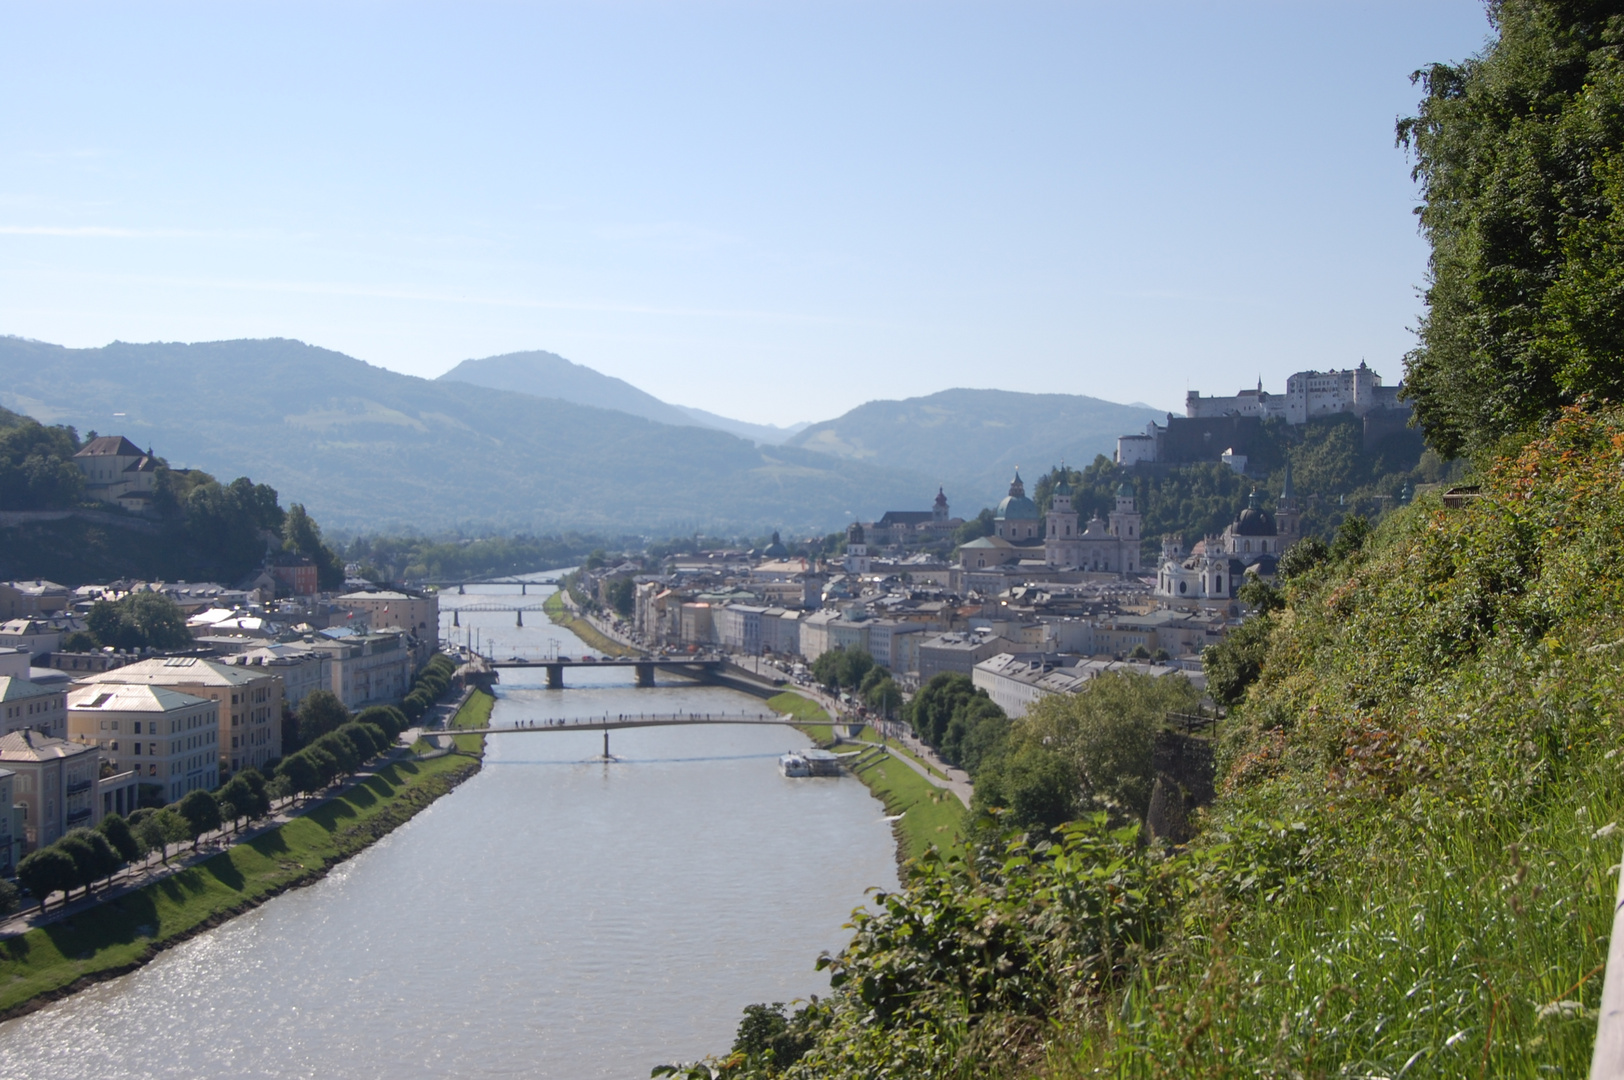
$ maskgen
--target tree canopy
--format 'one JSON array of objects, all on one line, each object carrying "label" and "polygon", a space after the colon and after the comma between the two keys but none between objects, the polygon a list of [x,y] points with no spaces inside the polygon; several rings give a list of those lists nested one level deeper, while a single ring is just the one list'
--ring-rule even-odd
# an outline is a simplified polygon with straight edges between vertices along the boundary
[{"label": "tree canopy", "polygon": [[1399,122],[1398,139],[1412,154],[1422,197],[1418,220],[1433,249],[1418,346],[1407,358],[1407,388],[1429,443],[1447,456],[1492,450],[1498,439],[1533,428],[1585,394],[1616,399],[1624,386],[1624,64],[1624,17],[1615,4],[1591,0],[1495,0],[1487,6],[1497,37],[1483,53],[1459,64],[1436,63],[1414,74],[1425,93],[1415,116]]}]

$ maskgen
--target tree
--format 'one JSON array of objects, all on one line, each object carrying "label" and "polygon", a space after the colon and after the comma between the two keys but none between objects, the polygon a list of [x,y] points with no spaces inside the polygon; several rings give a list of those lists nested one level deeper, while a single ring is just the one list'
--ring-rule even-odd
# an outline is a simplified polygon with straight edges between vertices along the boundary
[{"label": "tree", "polygon": [[390,706],[370,706],[356,715],[356,722],[371,724],[383,731],[391,742],[408,726],[405,716],[397,708]]},{"label": "tree", "polygon": [[301,745],[310,745],[324,735],[337,730],[350,721],[351,715],[348,709],[333,692],[325,690],[317,690],[310,693],[301,701],[298,711],[298,731]]},{"label": "tree", "polygon": [[8,915],[16,911],[20,905],[18,888],[9,881],[0,878],[0,915]]},{"label": "tree", "polygon": [[232,823],[234,830],[240,827],[240,819],[253,816],[261,798],[242,775],[238,774],[230,779],[218,792],[219,811],[222,818]]},{"label": "tree", "polygon": [[954,712],[963,701],[984,694],[974,686],[969,676],[957,673],[944,673],[935,676],[922,687],[905,711],[905,716],[920,739],[929,745],[939,746]]},{"label": "tree", "polygon": [[1282,580],[1287,582],[1306,574],[1325,562],[1330,556],[1330,549],[1322,540],[1314,536],[1306,536],[1291,545],[1282,555],[1277,566],[1277,574]]},{"label": "tree", "polygon": [[[895,681],[888,674],[883,677],[872,681],[865,679],[861,694],[866,705],[888,719],[902,703],[902,693]],[[885,670],[877,667],[870,674]]]},{"label": "tree", "polygon": [[191,645],[193,640],[184,615],[176,603],[164,594],[148,591],[132,592],[115,602],[97,600],[85,618],[89,631],[99,645],[128,650],[184,648]]},{"label": "tree", "polygon": [[138,839],[150,850],[159,850],[163,862],[167,863],[170,845],[185,839],[190,835],[188,822],[170,807],[163,807],[153,811],[135,823],[134,830]]},{"label": "tree", "polygon": [[311,749],[322,751],[332,758],[339,774],[346,775],[354,773],[361,763],[361,759],[353,743],[336,732],[323,736],[312,745]]},{"label": "tree", "polygon": [[295,503],[288,508],[284,518],[282,532],[285,550],[310,558],[317,568],[318,584],[323,589],[336,589],[342,587],[344,579],[343,567],[336,555],[323,541],[319,527],[306,511],[302,504]]},{"label": "tree", "polygon": [[135,835],[127,821],[116,813],[104,818],[96,827],[108,841],[114,850],[125,863],[133,862],[145,854],[145,849]]},{"label": "tree", "polygon": [[1618,63],[1615,6],[1571,0],[1495,0],[1488,9],[1498,35],[1483,54],[1456,65],[1434,64],[1415,74],[1425,91],[1417,115],[1399,123],[1398,139],[1415,157],[1414,175],[1421,187],[1420,225],[1433,248],[1418,347],[1407,358],[1406,388],[1429,444],[1447,457],[1492,449],[1496,440],[1544,421],[1585,395],[1617,398],[1624,382],[1624,160],[1624,70]]},{"label": "tree", "polygon": [[1097,676],[1076,693],[1049,695],[1037,701],[1025,716],[1011,725],[1006,745],[985,762],[976,778],[976,800],[983,808],[1006,807],[1021,825],[1052,827],[1086,809],[1106,809],[1127,817],[1144,817],[1154,782],[1154,745],[1168,713],[1194,709],[1201,695],[1181,674],[1156,677],[1134,673],[1113,673]]},{"label": "tree", "polygon": [[1208,692],[1215,702],[1226,707],[1233,707],[1244,698],[1248,688],[1260,677],[1268,652],[1269,640],[1273,627],[1273,618],[1267,615],[1257,615],[1244,622],[1216,644],[1207,647],[1202,654],[1203,670],[1206,676]]},{"label": "tree", "polygon": [[63,836],[55,845],[68,854],[75,864],[76,879],[75,883],[84,887],[87,895],[96,881],[111,876],[123,865],[123,861],[101,832],[87,829],[75,829]]},{"label": "tree", "polygon": [[307,795],[319,790],[326,782],[312,755],[306,750],[302,750],[282,759],[275,771],[277,777],[285,780],[294,793]]},{"label": "tree", "polygon": [[219,801],[212,793],[201,789],[195,789],[184,796],[176,806],[177,811],[187,826],[187,833],[195,848],[202,834],[220,827],[222,821]]},{"label": "tree", "polygon": [[53,845],[36,850],[19,861],[17,868],[17,876],[24,888],[39,901],[40,909],[43,913],[49,895],[58,891],[63,892],[65,904],[68,891],[77,884],[78,873],[75,861],[68,853]]}]

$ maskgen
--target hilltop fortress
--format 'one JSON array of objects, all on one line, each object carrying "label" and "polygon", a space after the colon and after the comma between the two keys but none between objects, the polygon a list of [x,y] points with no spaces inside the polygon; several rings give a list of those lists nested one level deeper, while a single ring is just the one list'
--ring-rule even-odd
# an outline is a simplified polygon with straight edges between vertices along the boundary
[{"label": "hilltop fortress", "polygon": [[1167,424],[1150,423],[1144,433],[1118,437],[1116,459],[1124,467],[1147,463],[1186,463],[1222,460],[1244,473],[1250,448],[1267,420],[1298,427],[1318,418],[1347,415],[1363,419],[1365,447],[1407,427],[1411,411],[1408,403],[1398,399],[1403,386],[1384,387],[1381,376],[1362,362],[1357,369],[1297,372],[1289,377],[1283,395],[1265,391],[1260,380],[1256,389],[1242,390],[1233,396],[1204,397],[1197,391],[1187,392],[1185,418],[1168,415]]}]

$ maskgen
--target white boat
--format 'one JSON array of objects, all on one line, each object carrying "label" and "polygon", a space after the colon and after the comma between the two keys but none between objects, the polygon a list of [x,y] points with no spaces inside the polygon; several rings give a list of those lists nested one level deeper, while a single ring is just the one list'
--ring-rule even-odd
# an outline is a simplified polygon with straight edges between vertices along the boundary
[{"label": "white boat", "polygon": [[808,777],[812,775],[812,767],[804,755],[793,750],[781,756],[779,760],[779,768],[782,775],[786,777]]}]

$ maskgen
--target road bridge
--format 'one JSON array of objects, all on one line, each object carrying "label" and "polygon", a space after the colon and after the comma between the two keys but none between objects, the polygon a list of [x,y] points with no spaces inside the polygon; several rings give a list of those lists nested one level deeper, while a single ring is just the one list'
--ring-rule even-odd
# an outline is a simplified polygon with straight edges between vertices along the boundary
[{"label": "road bridge", "polygon": [[486,664],[492,668],[544,668],[547,673],[547,688],[561,690],[564,686],[564,669],[569,668],[634,668],[636,675],[636,686],[653,688],[656,669],[706,682],[722,670],[726,663],[724,658],[701,654],[692,656],[573,658],[554,656],[511,655],[506,659],[484,657]]}]

